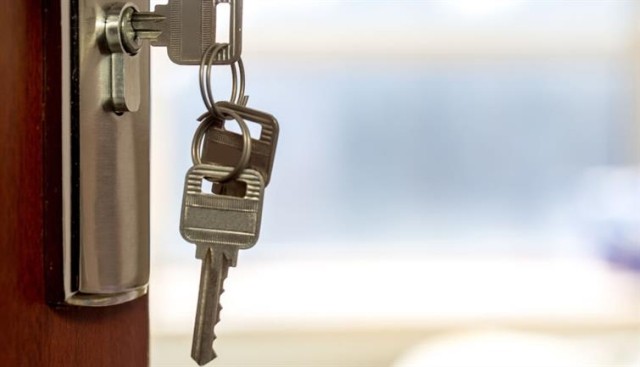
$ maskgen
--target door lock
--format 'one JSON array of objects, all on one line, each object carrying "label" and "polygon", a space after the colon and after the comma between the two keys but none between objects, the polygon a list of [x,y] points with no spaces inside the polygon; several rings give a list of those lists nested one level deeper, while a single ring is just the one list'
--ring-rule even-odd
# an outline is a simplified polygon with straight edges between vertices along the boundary
[{"label": "door lock", "polygon": [[242,32],[242,0],[171,0],[165,5],[158,5],[149,13],[149,0],[132,0],[116,3],[111,0],[61,0],[62,35],[61,130],[60,144],[62,167],[60,219],[62,230],[51,235],[51,251],[47,250],[47,264],[62,264],[48,270],[47,297],[49,303],[83,306],[108,306],[130,301],[146,294],[149,277],[149,248],[150,80],[150,51],[146,44],[166,47],[169,58],[175,63],[183,65],[198,65],[205,50],[219,41],[216,37],[216,6],[226,3],[230,5],[230,32],[223,49],[213,57],[212,64],[230,64],[240,59]]},{"label": "door lock", "polygon": [[216,34],[217,4],[227,3],[231,4],[229,39],[228,47],[215,56],[214,64],[230,64],[238,61],[241,53],[242,37],[242,0],[210,0],[206,1],[184,0],[169,0],[169,4],[156,6],[154,12],[141,12],[134,3],[117,3],[110,6],[105,15],[104,41],[111,54],[111,102],[113,110],[118,114],[138,111],[140,99],[140,82],[139,78],[140,62],[136,55],[142,47],[143,40],[148,40],[151,46],[167,47],[169,58],[175,63],[181,65],[198,65],[205,50],[217,41]]}]

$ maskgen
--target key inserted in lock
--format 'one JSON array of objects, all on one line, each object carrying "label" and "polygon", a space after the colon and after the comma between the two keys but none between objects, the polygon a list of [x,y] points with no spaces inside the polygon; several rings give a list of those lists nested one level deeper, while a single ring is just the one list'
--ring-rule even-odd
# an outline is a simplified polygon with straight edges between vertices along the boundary
[{"label": "key inserted in lock", "polygon": [[[182,65],[198,65],[205,49],[215,44],[218,50],[211,64],[229,64],[240,58],[242,0],[169,0],[168,5],[158,5],[155,13],[147,12],[149,0],[132,0],[126,3],[114,3],[108,0],[61,0],[62,58],[60,122],[61,166],[59,170],[62,177],[59,190],[60,204],[47,207],[60,218],[61,229],[45,234],[52,250],[47,250],[45,256],[48,268],[47,301],[54,305],[108,306],[130,301],[146,294],[149,276],[149,95],[149,48],[143,47],[146,40],[153,46],[166,46],[171,60]],[[216,5],[229,2],[231,13],[229,43],[216,43]]]},{"label": "key inserted in lock", "polygon": [[140,97],[139,62],[137,55],[144,39],[149,40],[151,45],[167,47],[168,56],[174,63],[182,65],[198,65],[205,50],[216,41],[217,4],[229,3],[231,7],[230,18],[229,43],[216,57],[213,64],[232,64],[240,58],[242,41],[242,0],[169,0],[168,4],[155,6],[155,12],[142,12],[132,3],[116,3],[107,10],[105,21],[105,40],[111,55],[111,101],[113,110],[117,113],[134,112],[138,110]]}]

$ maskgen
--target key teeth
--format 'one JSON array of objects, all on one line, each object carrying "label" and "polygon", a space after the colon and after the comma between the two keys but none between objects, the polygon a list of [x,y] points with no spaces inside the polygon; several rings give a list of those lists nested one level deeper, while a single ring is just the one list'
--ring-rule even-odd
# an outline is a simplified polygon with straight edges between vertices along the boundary
[{"label": "key teeth", "polygon": [[[217,310],[208,309],[214,313],[215,311],[215,317],[211,326],[209,337],[207,341],[208,345],[204,345],[198,344],[196,348],[192,350],[192,358],[198,365],[203,366],[215,359],[217,356],[213,347],[217,338],[215,331],[215,328],[220,321],[221,310],[223,309],[222,305],[220,301],[220,297],[224,292],[224,282],[228,276],[228,267],[235,262],[236,253],[226,253],[226,251],[222,251],[216,254],[218,257],[214,256],[210,248],[207,250],[202,259],[207,262],[214,261],[221,261],[218,265],[217,272],[213,272],[216,275],[219,288]],[[204,262],[203,264],[203,270],[205,267]],[[194,331],[194,338],[196,337]],[[203,343],[205,341],[200,339]],[[218,256],[223,255],[221,258]]]},{"label": "key teeth", "polygon": [[[216,338],[217,340],[217,335],[215,331],[215,326],[219,323],[221,319],[220,315],[223,308],[221,303],[219,303],[217,309],[217,313],[215,322],[213,326],[214,327],[213,334],[212,343],[215,343]],[[217,356],[214,349],[212,344],[213,358],[211,359],[215,359]],[[226,274],[223,274],[222,280],[222,284],[224,284],[224,280],[226,279]],[[221,295],[225,292],[224,287],[222,287],[220,291],[220,295]]]},{"label": "key teeth", "polygon": [[212,337],[211,354],[209,359],[209,356],[204,357],[202,360],[198,360],[196,356],[193,356],[194,360],[199,364],[197,365],[203,366],[210,362],[214,359],[217,358],[217,355],[214,348],[213,349],[213,344],[217,338],[217,336],[215,332],[215,326],[219,323],[220,319],[220,312],[223,306],[219,305],[213,332]]},{"label": "key teeth", "polygon": [[[213,339],[215,341],[217,337],[216,333],[215,332],[215,326],[219,323],[221,319],[220,315],[223,308],[224,307],[220,304],[219,304],[217,309],[217,313],[215,322],[214,326]],[[224,292],[224,288],[222,288],[220,292],[220,294],[221,296]]]}]

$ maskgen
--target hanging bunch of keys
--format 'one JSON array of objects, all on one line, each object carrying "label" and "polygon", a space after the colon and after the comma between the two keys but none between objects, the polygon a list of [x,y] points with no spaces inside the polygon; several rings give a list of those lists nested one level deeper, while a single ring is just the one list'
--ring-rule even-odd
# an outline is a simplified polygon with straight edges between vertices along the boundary
[{"label": "hanging bunch of keys", "polygon": [[[242,0],[170,0],[168,4],[156,6],[154,13],[133,12],[130,23],[137,39],[149,39],[154,46],[166,46],[171,60],[182,65],[200,65],[200,90],[207,111],[198,119],[200,123],[194,134],[191,152],[193,166],[187,171],[180,223],[180,232],[184,239],[196,245],[196,257],[202,261],[200,282],[191,357],[201,366],[217,357],[212,347],[216,336],[214,329],[220,318],[220,297],[224,290],[223,283],[230,267],[236,266],[239,251],[256,245],[259,235],[265,188],[270,179],[279,131],[277,121],[272,115],[246,107],[248,98],[245,94],[245,70],[240,56],[242,47]],[[230,101],[216,102],[213,97],[211,82],[211,71],[214,65],[230,65],[232,76],[232,91]],[[229,43],[216,43],[216,5],[229,2],[231,13]],[[261,128],[259,136],[252,137],[247,123],[257,124]],[[240,126],[240,134],[227,129],[227,123],[233,120]],[[202,192],[204,179],[213,182],[210,194]]]},{"label": "hanging bunch of keys", "polygon": [[[220,319],[220,297],[224,290],[223,283],[227,275],[229,267],[236,266],[239,250],[251,248],[258,241],[265,188],[269,181],[273,165],[279,129],[277,120],[269,114],[246,107],[248,97],[244,95],[245,73],[241,59],[231,64],[233,86],[230,100],[226,102],[214,102],[212,93],[210,77],[212,66],[217,60],[224,59],[228,44],[213,44],[204,52],[200,67],[200,89],[207,111],[199,118],[200,124],[194,134],[191,152],[193,165],[187,173],[181,214],[180,231],[185,240],[196,245],[196,257],[202,261],[200,283],[192,348],[192,356],[198,364],[204,365],[216,357],[212,344],[216,337],[214,328]],[[260,128],[260,137],[251,137],[247,122],[258,124]],[[234,119],[240,127],[241,134],[226,129],[226,123]],[[202,193],[203,180],[213,181],[211,193]]]}]

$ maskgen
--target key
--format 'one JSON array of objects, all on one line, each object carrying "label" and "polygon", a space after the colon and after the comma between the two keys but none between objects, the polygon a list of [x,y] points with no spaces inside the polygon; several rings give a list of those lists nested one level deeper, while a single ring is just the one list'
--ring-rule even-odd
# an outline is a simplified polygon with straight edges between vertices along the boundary
[{"label": "key", "polygon": [[[270,180],[273,167],[279,132],[278,120],[270,114],[228,102],[217,102],[216,106],[224,107],[235,112],[247,122],[255,123],[261,126],[260,138],[251,140],[252,151],[249,162],[249,167],[261,173],[267,186]],[[243,145],[242,135],[224,129],[224,120],[208,129],[205,135],[202,157],[203,162],[229,166],[237,164],[242,153]],[[227,183],[215,183],[213,187],[214,193],[223,195],[242,196],[245,189],[243,182],[239,181],[232,181]]]},{"label": "key", "polygon": [[182,65],[196,65],[200,64],[204,51],[212,44],[221,41],[216,38],[216,31],[217,5],[224,3],[230,4],[230,26],[228,47],[224,49],[216,56],[214,64],[232,64],[240,58],[242,45],[242,0],[170,0],[164,5],[156,5],[154,12],[138,12],[132,15],[131,26],[140,39],[149,39],[152,46],[166,46],[169,57],[174,63]]},{"label": "key", "polygon": [[212,346],[216,337],[214,329],[220,318],[220,297],[224,290],[223,283],[231,266],[236,266],[238,250],[252,248],[259,238],[264,188],[264,180],[259,172],[251,169],[245,169],[236,180],[244,183],[246,190],[242,197],[202,193],[202,182],[204,178],[221,179],[228,175],[234,168],[207,164],[200,164],[192,167],[187,174],[181,215],[180,232],[185,240],[196,245],[196,258],[202,260],[201,276],[192,347],[192,358],[201,366],[217,357]]}]

